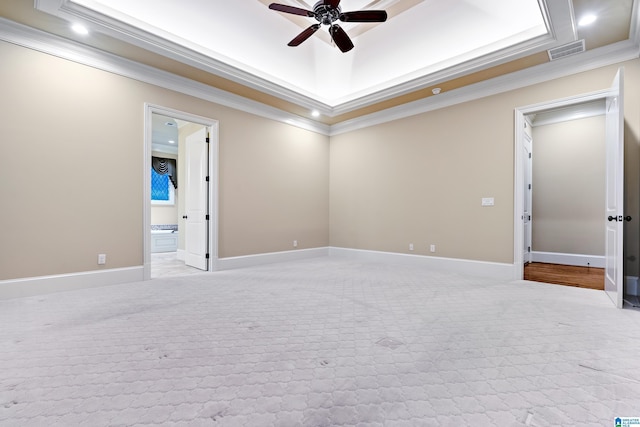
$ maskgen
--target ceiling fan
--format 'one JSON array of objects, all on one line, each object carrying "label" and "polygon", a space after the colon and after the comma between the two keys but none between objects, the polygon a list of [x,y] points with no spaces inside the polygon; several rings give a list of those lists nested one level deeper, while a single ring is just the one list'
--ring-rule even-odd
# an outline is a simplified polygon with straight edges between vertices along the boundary
[{"label": "ceiling fan", "polygon": [[291,6],[275,3],[270,4],[269,8],[277,11],[297,15],[315,18],[319,23],[310,26],[288,43],[288,46],[298,46],[312,35],[323,25],[329,25],[329,32],[336,46],[343,52],[347,52],[354,47],[353,43],[347,34],[335,21],[368,23],[385,22],[387,18],[387,13],[383,10],[370,10],[362,11],[342,12],[340,6],[340,0],[320,0],[313,6],[313,11]]}]

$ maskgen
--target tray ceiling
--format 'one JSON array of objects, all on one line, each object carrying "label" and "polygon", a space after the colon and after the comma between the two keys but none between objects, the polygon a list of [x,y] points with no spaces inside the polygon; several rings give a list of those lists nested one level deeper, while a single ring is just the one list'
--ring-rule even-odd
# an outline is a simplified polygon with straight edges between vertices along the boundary
[{"label": "tray ceiling", "polygon": [[[222,1],[218,0],[35,0],[35,10],[29,13],[23,1],[11,0],[0,10],[5,16],[14,15],[30,25],[65,36],[60,23],[83,22],[92,32],[84,38],[73,37],[86,44],[303,116],[312,108],[320,111],[322,123],[332,124],[432,95],[432,89],[438,85],[444,92],[547,62],[546,50],[584,38],[588,50],[629,38],[634,0],[607,2],[587,0],[342,0],[342,11],[385,9],[389,15],[388,22],[377,24],[340,23],[354,41],[355,49],[345,54],[332,45],[325,26],[299,47],[291,48],[285,44],[316,20],[269,10],[270,0]],[[594,30],[578,29],[575,18],[589,11],[600,13],[600,25]],[[314,2],[307,0],[280,0],[284,4],[312,10]]]},{"label": "tray ceiling", "polygon": [[[316,20],[278,12],[268,9],[268,1],[260,0],[237,1],[183,0],[179,2],[151,0],[39,0],[39,7],[46,11],[92,21],[101,30],[138,44],[161,43],[167,54],[186,56],[194,52],[204,57],[237,69],[240,76],[246,72],[256,78],[317,101],[331,108],[461,65],[480,67],[515,57],[555,42],[559,28],[552,28],[548,7],[537,0],[407,0],[345,0],[340,4],[343,10],[389,9],[389,21],[379,24],[361,24],[341,23],[357,47],[350,52],[342,53],[331,44],[324,28],[300,46],[292,49],[285,44]],[[283,0],[283,4],[312,9],[312,2],[301,0]],[[569,28],[572,24],[570,13],[565,13]]]}]

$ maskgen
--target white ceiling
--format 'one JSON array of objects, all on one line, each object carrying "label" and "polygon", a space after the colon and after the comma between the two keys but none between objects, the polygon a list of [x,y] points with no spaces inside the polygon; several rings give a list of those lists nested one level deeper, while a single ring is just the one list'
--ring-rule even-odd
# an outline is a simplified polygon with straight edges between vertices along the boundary
[{"label": "white ceiling", "polygon": [[[92,31],[98,31],[234,81],[310,108],[318,108],[323,114],[335,115],[421,88],[436,85],[442,81],[538,52],[576,39],[571,0],[342,0],[342,11],[374,9],[387,9],[390,16],[387,22],[379,24],[341,24],[353,40],[355,48],[347,54],[332,46],[324,28],[298,47],[288,47],[287,43],[315,20],[269,10],[265,0],[71,0],[36,0],[37,9],[69,19],[87,23]],[[282,0],[278,3],[311,9],[313,5],[309,0]]]},{"label": "white ceiling", "polygon": [[171,117],[161,115],[153,113],[152,116],[152,150],[160,152],[166,152],[176,154],[178,153],[179,135],[179,125],[177,120]]}]

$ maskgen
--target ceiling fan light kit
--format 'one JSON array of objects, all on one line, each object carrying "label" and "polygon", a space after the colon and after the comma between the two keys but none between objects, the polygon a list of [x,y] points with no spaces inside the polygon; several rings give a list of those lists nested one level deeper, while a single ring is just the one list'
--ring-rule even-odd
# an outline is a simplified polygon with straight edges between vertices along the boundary
[{"label": "ceiling fan light kit", "polygon": [[336,46],[343,52],[349,52],[354,46],[350,38],[344,30],[336,21],[348,22],[369,23],[385,22],[387,18],[387,11],[379,10],[370,10],[362,11],[342,12],[340,6],[340,0],[321,0],[315,4],[312,11],[292,6],[275,3],[270,4],[269,8],[277,11],[296,15],[314,18],[318,21],[318,24],[313,24],[298,35],[288,43],[288,46],[298,46],[314,34],[323,25],[329,25],[329,33]]}]

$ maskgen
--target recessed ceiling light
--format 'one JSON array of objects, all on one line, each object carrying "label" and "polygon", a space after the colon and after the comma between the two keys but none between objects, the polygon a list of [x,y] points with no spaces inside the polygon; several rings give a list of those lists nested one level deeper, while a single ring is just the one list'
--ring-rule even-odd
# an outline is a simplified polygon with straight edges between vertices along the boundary
[{"label": "recessed ceiling light", "polygon": [[589,14],[584,16],[579,20],[578,25],[581,26],[587,26],[591,24],[597,20],[597,16],[593,14]]},{"label": "recessed ceiling light", "polygon": [[432,93],[435,95],[437,95],[441,93],[441,88],[437,87],[432,89]]},{"label": "recessed ceiling light", "polygon": [[175,144],[175,142],[176,141],[172,140],[167,141],[171,144]]},{"label": "recessed ceiling light", "polygon": [[314,117],[318,117],[320,116],[320,112],[317,110],[313,110],[311,113],[312,116]]},{"label": "recessed ceiling light", "polygon": [[84,25],[77,23],[72,25],[72,30],[78,34],[85,35],[87,35],[89,31],[88,30]]}]

